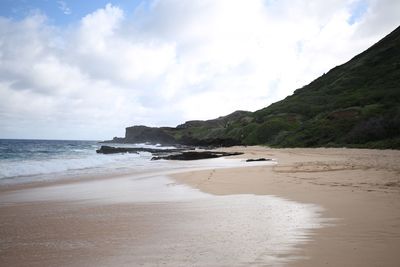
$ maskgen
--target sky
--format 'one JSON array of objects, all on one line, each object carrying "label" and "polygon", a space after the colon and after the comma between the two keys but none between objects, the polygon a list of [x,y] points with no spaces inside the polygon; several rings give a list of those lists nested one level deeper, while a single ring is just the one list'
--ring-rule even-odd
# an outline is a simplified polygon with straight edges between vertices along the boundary
[{"label": "sky", "polygon": [[239,110],[255,111],[284,98],[337,65],[342,64],[369,47],[400,25],[400,0],[206,0],[100,1],[0,0],[0,138],[64,139],[101,140],[124,135],[125,127],[136,125],[161,126],[175,126],[189,120],[215,118]]}]

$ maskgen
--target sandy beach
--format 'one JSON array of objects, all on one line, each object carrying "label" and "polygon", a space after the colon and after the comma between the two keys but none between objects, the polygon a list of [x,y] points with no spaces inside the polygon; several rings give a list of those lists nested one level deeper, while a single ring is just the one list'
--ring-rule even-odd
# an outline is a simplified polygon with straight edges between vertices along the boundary
[{"label": "sandy beach", "polygon": [[[257,158],[262,157],[277,159],[278,164],[272,167],[268,166],[238,169],[208,171],[176,175],[174,176],[178,181],[189,184],[211,194],[240,194],[247,193],[276,195],[304,203],[312,203],[321,205],[325,210],[322,215],[327,218],[335,218],[334,225],[317,230],[312,242],[302,247],[304,259],[292,262],[291,266],[400,266],[400,255],[398,251],[400,247],[400,151],[355,149],[267,149],[260,147],[250,147],[245,149],[247,157]],[[240,148],[231,148],[227,150],[236,150]]]},{"label": "sandy beach", "polygon": [[[400,259],[400,151],[347,149],[271,149],[263,147],[231,147],[222,150],[246,152],[240,159],[263,157],[273,159],[272,164],[235,168],[214,168],[181,172],[149,179],[135,180],[135,188],[131,188],[129,183],[133,178],[128,176],[95,178],[3,187],[0,191],[0,261],[7,266],[171,266],[399,266]],[[143,194],[150,187],[154,194]]]}]

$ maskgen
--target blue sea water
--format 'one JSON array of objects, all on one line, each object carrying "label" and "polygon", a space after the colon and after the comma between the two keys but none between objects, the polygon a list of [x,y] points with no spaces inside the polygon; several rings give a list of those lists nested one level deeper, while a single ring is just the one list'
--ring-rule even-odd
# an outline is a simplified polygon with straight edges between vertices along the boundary
[{"label": "blue sea water", "polygon": [[[136,168],[144,168],[151,158],[151,153],[127,154],[115,154],[109,155],[97,154],[96,150],[102,145],[97,141],[59,140],[30,140],[0,139],[0,184],[3,183],[29,181],[40,179],[47,179],[51,176],[60,175],[74,175],[98,173],[106,171],[122,171]],[[134,144],[129,146],[137,147],[139,146],[150,147],[155,147],[151,145],[141,144]]]}]

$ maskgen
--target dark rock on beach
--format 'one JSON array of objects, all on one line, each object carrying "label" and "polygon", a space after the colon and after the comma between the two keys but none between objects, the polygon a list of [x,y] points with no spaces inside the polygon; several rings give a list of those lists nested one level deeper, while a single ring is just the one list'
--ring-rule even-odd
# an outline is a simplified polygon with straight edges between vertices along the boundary
[{"label": "dark rock on beach", "polygon": [[176,154],[169,154],[171,155],[153,157],[152,160],[158,160],[162,159],[167,160],[196,160],[203,159],[216,158],[228,156],[232,156],[244,154],[240,152],[232,152],[234,153],[224,152],[200,151],[199,152],[193,151],[186,151]]},{"label": "dark rock on beach", "polygon": [[125,153],[137,153],[137,151],[135,149],[131,148],[113,147],[109,146],[101,146],[101,148],[95,151],[98,153],[105,154]]},{"label": "dark rock on beach", "polygon": [[259,158],[257,159],[247,159],[246,162],[250,162],[265,161],[270,161],[273,159]]}]

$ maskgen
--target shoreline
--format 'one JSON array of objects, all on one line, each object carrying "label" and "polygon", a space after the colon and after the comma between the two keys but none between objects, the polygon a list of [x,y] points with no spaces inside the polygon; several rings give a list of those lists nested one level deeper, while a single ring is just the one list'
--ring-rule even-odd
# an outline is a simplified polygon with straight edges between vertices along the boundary
[{"label": "shoreline", "polygon": [[[163,264],[168,266],[191,265],[212,265],[219,264],[233,266],[241,266],[249,263],[282,266],[286,262],[297,258],[296,245],[305,242],[310,238],[309,232],[322,224],[317,206],[298,203],[271,196],[238,195],[228,196],[217,196],[206,194],[187,186],[174,183],[172,179],[151,173],[141,177],[135,176],[115,177],[111,179],[96,179],[46,185],[14,190],[0,194],[0,224],[4,227],[0,228],[0,260],[7,265],[22,266],[27,263],[24,259],[30,258],[30,266],[96,266],[101,265],[128,266],[132,264],[156,266]],[[260,164],[250,163],[254,166]]]},{"label": "shoreline", "polygon": [[[322,218],[334,218],[333,224],[319,229],[311,229],[311,241],[297,246],[295,253],[298,259],[289,263],[288,266],[398,266],[400,259],[397,251],[400,246],[400,218],[397,214],[400,208],[400,151],[347,149],[273,149],[262,147],[234,147],[221,149],[225,151],[242,151],[246,154],[233,158],[256,158],[263,157],[276,159],[279,164],[232,168],[212,168],[205,170],[182,169],[163,174],[167,175],[179,183],[212,195],[270,195],[296,202],[317,205],[323,207]],[[163,218],[145,211],[150,207],[163,214],[165,208],[171,212],[166,215],[173,224],[174,218],[172,210],[183,208],[173,203],[163,204],[150,204],[136,203],[104,206],[100,209],[92,209],[88,202],[82,202],[78,207],[74,201],[46,202],[37,203],[17,203],[14,207],[17,211],[3,209],[4,214],[20,217],[35,216],[32,211],[40,211],[44,208],[57,214],[55,222],[62,223],[57,216],[74,215],[81,224],[71,228],[64,233],[68,236],[82,228],[82,236],[87,234],[91,237],[97,235],[104,236],[104,240],[98,239],[94,244],[101,244],[110,239],[120,236],[122,231],[132,231],[140,236],[136,229],[126,224],[125,220],[137,220],[125,214],[145,213],[151,219],[144,221],[152,225]],[[19,185],[15,188],[0,188],[0,194],[22,190],[40,189],[44,187],[76,185],[81,188],[86,183],[124,179],[130,175],[91,177],[80,180],[43,182],[35,185]],[[100,226],[93,229],[84,213],[74,213],[77,207],[94,216],[100,212]],[[116,216],[112,232],[115,237],[102,234],[109,227],[103,217]],[[44,228],[39,228],[38,233],[54,226],[54,222],[36,218]],[[115,248],[112,244],[103,245],[111,251],[100,249],[101,253],[112,254]],[[151,235],[149,228],[139,231]],[[80,242],[67,245],[80,247]],[[10,233],[2,232],[2,236],[10,237]],[[92,265],[94,262],[76,262]],[[67,212],[58,215],[60,209]],[[74,265],[65,261],[62,265]],[[49,251],[43,250],[44,256]],[[18,224],[21,229],[26,226]],[[137,225],[140,229],[144,226]]]},{"label": "shoreline", "polygon": [[[326,148],[306,149],[302,148],[288,149],[272,149],[260,147],[249,147],[244,149],[245,153],[244,157],[270,157],[277,159],[278,164],[272,167],[263,166],[225,170],[216,170],[178,174],[172,176],[177,182],[187,184],[208,193],[219,195],[239,194],[274,195],[302,203],[308,203],[320,205],[325,209],[322,213],[323,218],[334,218],[333,225],[313,230],[314,234],[311,242],[300,246],[301,253],[304,258],[288,264],[295,267],[317,266],[398,266],[400,262],[400,255],[398,251],[400,244],[400,218],[397,214],[400,210],[400,151],[391,150],[337,149]],[[227,148],[226,150],[234,150],[238,148]]]},{"label": "shoreline", "polygon": [[[55,173],[39,175],[35,175],[35,177],[47,177],[47,179],[31,180],[19,182],[4,183],[0,183],[0,193],[18,190],[70,184],[84,182],[96,181],[130,177],[143,178],[161,175],[173,175],[178,173],[194,171],[198,171],[212,169],[241,168],[268,164],[268,165],[277,163],[272,161],[264,162],[247,162],[239,157],[229,157],[225,158],[221,157],[219,158],[195,160],[191,161],[169,160],[164,161],[165,163],[164,168],[157,167],[156,169],[146,170],[127,170],[120,172],[114,170],[106,172],[88,173],[69,175],[65,175],[62,173]],[[20,179],[17,177],[5,178],[8,179]],[[54,176],[57,178],[48,178]],[[26,176],[21,177],[26,179]]]}]

